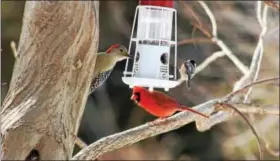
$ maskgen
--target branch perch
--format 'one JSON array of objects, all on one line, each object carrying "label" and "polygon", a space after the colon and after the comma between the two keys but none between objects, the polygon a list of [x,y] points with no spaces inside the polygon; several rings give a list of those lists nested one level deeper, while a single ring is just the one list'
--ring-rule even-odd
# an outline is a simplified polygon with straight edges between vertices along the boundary
[{"label": "branch perch", "polygon": [[[194,114],[186,112],[181,112],[170,117],[164,120],[160,120],[155,124],[150,124],[149,122],[145,124],[122,132],[105,137],[91,144],[76,154],[71,160],[92,160],[96,159],[103,154],[125,146],[130,145],[137,142],[145,139],[151,137],[173,130],[177,129],[185,125],[195,121],[197,127],[199,131],[204,131],[209,129],[213,126],[221,122],[228,120],[232,115],[225,111],[224,113],[228,114],[228,117],[224,117],[224,114],[220,115],[222,111],[221,111],[211,116],[209,119],[202,118]],[[192,108],[198,111],[205,114],[209,114],[214,113],[216,104],[227,99],[221,98],[223,99],[214,99],[194,107]],[[262,81],[262,83],[273,82],[271,81],[279,80],[279,77],[274,79],[270,79],[266,81]],[[258,83],[254,83],[253,85],[260,84]],[[249,84],[246,88],[250,88]],[[216,121],[218,118],[219,122]],[[235,107],[238,109],[238,106]]]}]

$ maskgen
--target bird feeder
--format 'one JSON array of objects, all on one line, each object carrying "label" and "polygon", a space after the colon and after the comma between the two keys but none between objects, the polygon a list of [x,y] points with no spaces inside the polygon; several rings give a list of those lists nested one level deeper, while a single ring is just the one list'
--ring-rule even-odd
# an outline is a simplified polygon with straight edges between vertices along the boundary
[{"label": "bird feeder", "polygon": [[[177,64],[177,11],[173,7],[173,1],[167,0],[141,0],[136,9],[132,29],[128,51],[130,54],[134,55],[134,59],[127,59],[124,74],[122,78],[123,82],[131,87],[136,86],[149,87],[149,90],[153,90],[153,88],[164,88],[166,92],[171,88],[173,88],[178,85],[176,72]],[[170,58],[171,54],[174,54],[174,72],[170,70]],[[129,64],[131,65],[129,70]]]}]

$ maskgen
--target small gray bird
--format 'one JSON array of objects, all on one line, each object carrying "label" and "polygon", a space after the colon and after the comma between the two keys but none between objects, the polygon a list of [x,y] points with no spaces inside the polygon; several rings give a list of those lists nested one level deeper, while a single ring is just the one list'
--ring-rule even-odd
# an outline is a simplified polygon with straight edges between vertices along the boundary
[{"label": "small gray bird", "polygon": [[179,70],[181,77],[180,79],[183,80],[185,80],[187,84],[187,87],[189,90],[190,86],[190,81],[193,76],[195,72],[196,66],[196,62],[193,60],[190,59],[186,61],[182,64],[180,69]]}]

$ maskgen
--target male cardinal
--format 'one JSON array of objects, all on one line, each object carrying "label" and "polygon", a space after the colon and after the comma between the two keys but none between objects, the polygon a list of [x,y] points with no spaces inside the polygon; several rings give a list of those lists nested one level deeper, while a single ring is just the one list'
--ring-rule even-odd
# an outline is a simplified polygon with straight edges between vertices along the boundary
[{"label": "male cardinal", "polygon": [[136,104],[137,104],[151,114],[158,117],[163,118],[173,115],[176,111],[190,111],[206,118],[208,118],[209,117],[201,113],[183,105],[179,104],[176,100],[165,94],[158,91],[152,91],[152,92],[142,87],[136,86],[133,89],[133,93],[130,100],[134,100]]}]

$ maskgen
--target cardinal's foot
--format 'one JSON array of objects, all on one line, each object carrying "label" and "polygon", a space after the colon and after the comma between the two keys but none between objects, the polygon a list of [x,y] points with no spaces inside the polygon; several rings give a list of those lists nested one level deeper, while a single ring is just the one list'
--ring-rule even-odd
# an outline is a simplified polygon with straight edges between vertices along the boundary
[{"label": "cardinal's foot", "polygon": [[157,118],[156,120],[149,122],[150,125],[154,125],[158,124],[162,121],[166,119],[165,117],[160,117],[162,118]]}]

